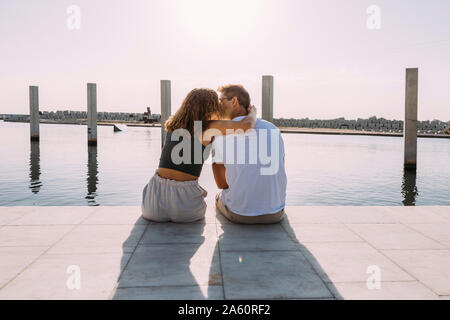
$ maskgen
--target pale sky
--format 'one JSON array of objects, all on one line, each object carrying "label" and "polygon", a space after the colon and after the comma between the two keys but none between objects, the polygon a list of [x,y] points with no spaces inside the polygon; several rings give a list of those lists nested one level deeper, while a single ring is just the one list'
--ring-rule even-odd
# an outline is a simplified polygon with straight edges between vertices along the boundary
[{"label": "pale sky", "polygon": [[[327,119],[341,117],[348,119],[365,118],[375,115],[389,119],[404,119],[405,67],[419,67],[419,120],[450,120],[450,0],[369,0],[228,0],[224,1],[212,0],[84,0],[80,1],[50,0],[0,0],[0,113],[29,113],[28,85],[39,85],[40,110],[86,110],[86,82],[97,82],[98,111],[144,112],[149,105],[154,113],[160,113],[160,79],[172,80],[172,112],[176,111],[187,92],[196,87],[216,88],[224,83],[240,83],[249,90],[252,100],[261,116],[261,76],[268,74],[275,76],[274,117]],[[368,29],[367,21],[373,15],[366,10],[373,4],[380,8],[380,29]],[[80,29],[69,29],[68,22],[73,27],[73,12],[66,12],[72,4],[80,8]]]}]

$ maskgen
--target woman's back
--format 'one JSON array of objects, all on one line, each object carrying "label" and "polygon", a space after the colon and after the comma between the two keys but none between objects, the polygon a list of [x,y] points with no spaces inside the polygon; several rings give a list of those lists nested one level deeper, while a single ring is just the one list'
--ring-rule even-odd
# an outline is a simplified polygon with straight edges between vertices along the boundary
[{"label": "woman's back", "polygon": [[189,136],[174,136],[174,140],[172,140],[173,132],[167,132],[165,142],[161,154],[158,171],[157,171],[159,175],[165,178],[182,181],[198,179],[201,173],[204,161],[206,160],[209,154],[210,146],[205,147],[198,138]]}]

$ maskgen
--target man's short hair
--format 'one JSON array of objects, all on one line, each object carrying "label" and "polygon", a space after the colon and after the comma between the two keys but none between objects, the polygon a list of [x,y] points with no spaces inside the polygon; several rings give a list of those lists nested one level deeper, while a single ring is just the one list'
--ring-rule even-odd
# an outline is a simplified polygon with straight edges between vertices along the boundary
[{"label": "man's short hair", "polygon": [[248,92],[242,85],[236,84],[229,84],[219,87],[218,90],[219,92],[224,94],[226,97],[231,99],[235,96],[237,97],[239,104],[245,108],[247,111],[250,105],[250,97]]}]

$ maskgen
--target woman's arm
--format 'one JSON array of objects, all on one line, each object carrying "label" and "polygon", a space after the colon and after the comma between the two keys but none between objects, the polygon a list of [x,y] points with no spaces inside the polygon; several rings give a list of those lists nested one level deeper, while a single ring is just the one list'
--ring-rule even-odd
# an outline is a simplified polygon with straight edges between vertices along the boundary
[{"label": "woman's arm", "polygon": [[246,131],[255,127],[256,123],[256,109],[254,106],[250,106],[248,110],[248,115],[239,121],[225,120],[214,120],[210,121],[207,128],[203,133],[203,144],[205,145],[209,144],[214,136],[230,134],[239,129]]},{"label": "woman's arm", "polygon": [[256,109],[254,106],[250,106],[248,110],[248,115],[239,121],[225,120],[213,120],[209,122],[207,129],[218,129],[223,135],[227,134],[227,129],[232,129],[234,130],[241,129],[245,131],[254,128],[256,124]]}]

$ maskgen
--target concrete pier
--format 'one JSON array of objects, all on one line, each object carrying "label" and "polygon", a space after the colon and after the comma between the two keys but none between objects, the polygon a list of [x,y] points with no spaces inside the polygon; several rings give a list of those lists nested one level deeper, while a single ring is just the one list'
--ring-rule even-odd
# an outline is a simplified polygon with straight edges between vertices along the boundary
[{"label": "concrete pier", "polygon": [[87,104],[88,136],[88,145],[93,146],[97,145],[97,98],[96,83],[87,83]]},{"label": "concrete pier", "polygon": [[280,224],[268,225],[238,225],[231,223],[216,212],[214,206],[208,206],[204,220],[189,224],[161,223],[148,222],[142,218],[139,205],[118,207],[105,206],[29,207],[0,207],[0,299],[172,299],[176,300],[209,299],[450,299],[450,206],[418,206],[414,207],[392,206],[286,206],[286,216]]},{"label": "concrete pier", "polygon": [[39,141],[39,109],[39,105],[38,86],[29,86],[29,91],[30,113],[30,140],[33,141]]},{"label": "concrete pier", "polygon": [[165,139],[166,133],[164,124],[167,121],[171,114],[171,81],[169,80],[161,80],[161,120],[160,118],[161,126],[161,146],[164,146]]},{"label": "concrete pier", "polygon": [[273,76],[269,75],[265,75],[262,79],[262,119],[267,120],[265,121],[273,122],[273,102],[274,90],[273,83],[274,85],[274,80]]},{"label": "concrete pier", "polygon": [[417,160],[417,130],[418,86],[418,68],[408,68],[406,71],[406,79],[405,102],[405,110],[404,133],[404,168],[407,170],[416,170]]}]

